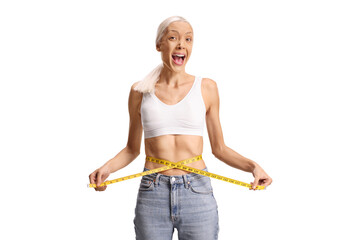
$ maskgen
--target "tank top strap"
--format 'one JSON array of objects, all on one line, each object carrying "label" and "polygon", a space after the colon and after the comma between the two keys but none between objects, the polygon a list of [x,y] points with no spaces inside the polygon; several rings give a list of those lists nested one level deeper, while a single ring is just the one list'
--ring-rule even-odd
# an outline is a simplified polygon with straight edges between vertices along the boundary
[{"label": "tank top strap", "polygon": [[196,76],[195,79],[195,86],[194,86],[197,92],[200,90],[201,90],[201,82],[202,78],[200,76]]}]

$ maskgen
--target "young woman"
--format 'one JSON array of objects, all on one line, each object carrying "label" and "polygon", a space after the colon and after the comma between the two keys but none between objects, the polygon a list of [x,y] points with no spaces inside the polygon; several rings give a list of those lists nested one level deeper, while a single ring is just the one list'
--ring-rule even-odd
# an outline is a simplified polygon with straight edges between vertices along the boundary
[{"label": "young woman", "polygon": [[[258,185],[267,186],[271,184],[272,180],[256,162],[242,156],[225,145],[219,118],[219,97],[216,82],[211,79],[185,73],[185,67],[191,55],[194,37],[194,32],[188,21],[177,15],[164,20],[158,27],[156,42],[156,49],[161,53],[162,63],[157,67],[142,80],[132,85],[129,96],[129,106],[130,122],[127,146],[101,167],[89,175],[90,183],[97,185],[96,191],[104,191],[107,186],[99,187],[107,178],[109,174],[123,168],[133,161],[140,154],[140,150],[143,128],[145,135],[145,153],[147,157],[152,157],[175,162],[201,155],[203,148],[203,129],[205,120],[213,155],[218,159],[235,168],[252,173],[255,179],[252,183],[253,189]],[[219,230],[217,204],[213,194],[210,178],[205,176],[174,168],[142,177],[138,193],[134,220],[136,239],[141,240],[149,239],[164,240],[171,240],[175,227],[178,231],[178,240],[209,240],[218,239]],[[204,159],[187,164],[187,166],[207,171]],[[165,166],[164,165],[146,160],[144,171]]]}]

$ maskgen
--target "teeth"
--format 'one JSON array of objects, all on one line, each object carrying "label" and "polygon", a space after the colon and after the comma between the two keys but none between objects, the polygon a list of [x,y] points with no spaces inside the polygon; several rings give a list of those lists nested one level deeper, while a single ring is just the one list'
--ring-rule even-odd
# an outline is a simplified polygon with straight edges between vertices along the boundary
[{"label": "teeth", "polygon": [[174,54],[179,57],[184,57],[186,55]]}]

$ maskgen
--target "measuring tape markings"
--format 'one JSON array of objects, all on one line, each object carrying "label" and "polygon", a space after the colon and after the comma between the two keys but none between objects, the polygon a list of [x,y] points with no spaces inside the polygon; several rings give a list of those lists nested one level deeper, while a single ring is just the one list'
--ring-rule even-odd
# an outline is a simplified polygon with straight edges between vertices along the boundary
[{"label": "measuring tape markings", "polygon": [[[180,161],[175,163],[162,159],[151,157],[146,157],[147,161],[153,162],[161,164],[166,165],[166,166],[135,174],[116,179],[104,182],[99,186],[103,186],[122,181],[138,177],[147,175],[174,168],[182,169],[187,171],[213,178],[245,187],[252,188],[251,184],[246,183],[219,175],[198,169],[187,166],[185,164],[191,163],[202,159],[202,155],[198,155],[198,156]],[[266,188],[263,186],[259,186],[255,186],[257,190],[263,190]],[[88,184],[88,187],[96,187],[96,184]]]},{"label": "measuring tape markings", "polygon": [[[123,177],[112,180],[110,180],[106,181],[99,185],[99,186],[103,186],[119,182],[126,180],[155,173],[174,168],[178,165],[191,163],[202,159],[202,156],[200,155],[195,157],[194,157],[180,161],[174,164],[173,162],[169,162],[169,160],[166,164],[167,166],[162,167],[154,169],[153,169],[139,173]],[[95,188],[97,187],[96,184],[88,184],[86,185],[90,188]],[[156,161],[160,161],[163,159],[152,158]],[[145,158],[148,160],[149,157]]]},{"label": "measuring tape markings", "polygon": [[[229,178],[219,175],[205,171],[187,166],[185,166],[181,164],[170,162],[166,160],[158,159],[153,159],[150,157],[149,159],[147,158],[148,161],[154,162],[162,164],[174,166],[176,168],[182,169],[187,171],[191,172],[210,177],[221,180],[238,185],[250,188],[252,188],[252,185],[247,183],[242,182],[234,179]],[[255,189],[262,190],[266,188],[263,186],[259,186],[259,184]]]}]

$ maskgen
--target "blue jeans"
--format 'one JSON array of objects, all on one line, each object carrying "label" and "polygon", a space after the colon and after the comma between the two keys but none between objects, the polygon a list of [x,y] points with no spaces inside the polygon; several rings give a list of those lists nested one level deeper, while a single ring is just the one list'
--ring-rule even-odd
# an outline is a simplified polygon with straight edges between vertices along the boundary
[{"label": "blue jeans", "polygon": [[[209,177],[192,173],[184,175],[170,176],[157,173],[143,176],[140,183],[135,210],[134,226],[136,235],[136,240],[171,240],[176,227],[179,240],[217,240],[219,231],[217,203],[213,194],[211,182]],[[144,167],[144,171],[150,170]],[[204,171],[208,171],[205,167]]]}]

